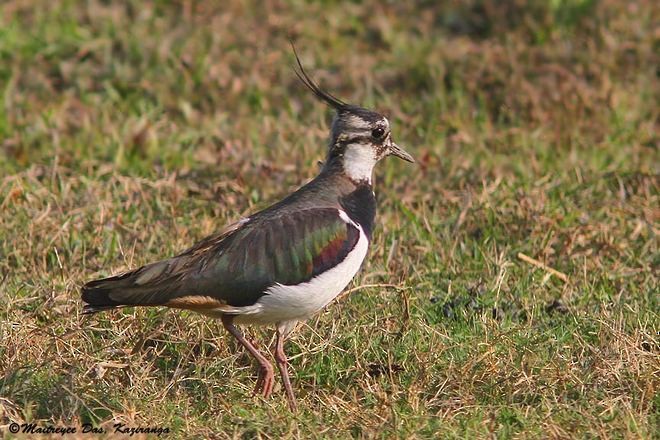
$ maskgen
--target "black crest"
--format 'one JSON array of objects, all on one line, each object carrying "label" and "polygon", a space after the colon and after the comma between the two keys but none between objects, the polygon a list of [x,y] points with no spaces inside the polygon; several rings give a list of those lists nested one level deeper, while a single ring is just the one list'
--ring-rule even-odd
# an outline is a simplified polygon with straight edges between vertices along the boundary
[{"label": "black crest", "polygon": [[329,105],[339,112],[345,111],[351,106],[329,93],[321,89],[309,76],[305,71],[303,67],[300,59],[292,41],[291,44],[297,64],[298,69],[293,68],[296,74],[303,84],[313,92],[315,96]]}]

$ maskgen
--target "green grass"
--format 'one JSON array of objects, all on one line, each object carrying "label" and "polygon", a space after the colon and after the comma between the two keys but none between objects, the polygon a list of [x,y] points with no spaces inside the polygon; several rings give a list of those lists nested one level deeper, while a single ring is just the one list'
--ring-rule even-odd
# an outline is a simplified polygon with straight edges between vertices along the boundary
[{"label": "green grass", "polygon": [[[437,6],[425,1],[405,6],[384,2],[248,2],[136,2],[5,1],[0,13],[0,430],[6,436],[9,422],[78,426],[88,422],[112,431],[112,424],[169,427],[172,437],[259,438],[658,438],[660,419],[658,249],[660,222],[656,6],[653,2],[579,1],[531,2],[528,6],[480,0]],[[340,98],[379,109],[390,116],[396,140],[418,159],[416,167],[388,159],[377,168],[378,227],[367,263],[347,294],[303,326],[288,343],[300,412],[291,415],[279,384],[271,399],[253,398],[254,364],[217,323],[191,313],[152,309],[128,309],[83,318],[78,290],[85,281],[169,256],[243,215],[269,205],[312,177],[324,152],[330,114],[295,78],[289,37],[293,38],[310,73]],[[264,346],[271,341],[271,328],[245,330]],[[566,281],[519,257],[521,253],[565,275]]]}]

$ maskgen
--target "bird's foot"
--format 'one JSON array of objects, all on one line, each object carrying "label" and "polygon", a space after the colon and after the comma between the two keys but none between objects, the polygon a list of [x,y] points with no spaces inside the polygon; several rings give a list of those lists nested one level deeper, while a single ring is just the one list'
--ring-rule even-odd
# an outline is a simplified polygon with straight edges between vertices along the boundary
[{"label": "bird's foot", "polygon": [[260,366],[259,373],[253,395],[261,394],[264,398],[268,398],[272,392],[274,384],[274,370],[271,364],[264,364]]},{"label": "bird's foot", "polygon": [[290,410],[295,413],[296,411],[297,413],[298,406],[297,408],[297,403],[296,399],[293,395],[288,392],[287,393],[287,399],[289,406]]}]

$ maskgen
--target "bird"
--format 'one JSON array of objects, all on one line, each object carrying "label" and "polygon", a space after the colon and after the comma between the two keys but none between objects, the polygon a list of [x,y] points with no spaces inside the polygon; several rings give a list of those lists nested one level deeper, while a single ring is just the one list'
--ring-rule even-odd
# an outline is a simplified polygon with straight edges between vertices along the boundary
[{"label": "bird", "polygon": [[236,221],[218,232],[203,239],[178,255],[113,276],[88,282],[81,289],[84,315],[123,307],[142,306],[162,306],[175,309],[185,309],[221,320],[223,326],[255,359],[259,367],[254,393],[267,398],[272,394],[276,373],[268,358],[239,330],[239,325],[267,325],[276,327],[276,337],[273,353],[290,409],[296,411],[297,403],[289,375],[284,343],[296,326],[324,308],[345,289],[358,272],[367,255],[375,225],[376,205],[372,176],[375,164],[388,155],[413,163],[413,157],[394,141],[388,118],[373,110],[345,102],[319,87],[306,72],[294,47],[296,63],[293,71],[314,96],[334,110],[326,156],[317,176],[283,199],[260,211]]}]

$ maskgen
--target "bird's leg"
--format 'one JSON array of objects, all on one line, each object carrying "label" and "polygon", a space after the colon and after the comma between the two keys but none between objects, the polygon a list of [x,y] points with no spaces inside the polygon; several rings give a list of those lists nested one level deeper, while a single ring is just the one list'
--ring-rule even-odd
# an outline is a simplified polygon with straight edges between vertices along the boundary
[{"label": "bird's leg", "polygon": [[254,394],[261,393],[264,398],[268,398],[272,391],[274,383],[274,371],[273,367],[264,355],[260,353],[258,349],[244,337],[238,328],[233,325],[233,316],[229,315],[225,315],[221,318],[224,328],[242,345],[243,345],[258,362],[260,368],[256,386],[255,387]]},{"label": "bird's leg", "polygon": [[295,325],[295,321],[293,324],[285,323],[278,324],[277,329],[277,337],[274,355],[281,377],[285,390],[287,398],[291,411],[296,411],[297,407],[296,400],[293,391],[288,372],[288,360],[284,351],[284,341]]},{"label": "bird's leg", "polygon": [[[257,379],[255,387],[253,391],[253,396],[257,394],[262,393],[267,375],[269,370],[264,369],[260,362]],[[253,346],[253,348],[261,354],[261,351],[257,340],[252,339],[247,341]],[[272,380],[274,383],[274,374]],[[269,364],[270,367],[270,361]]]}]

